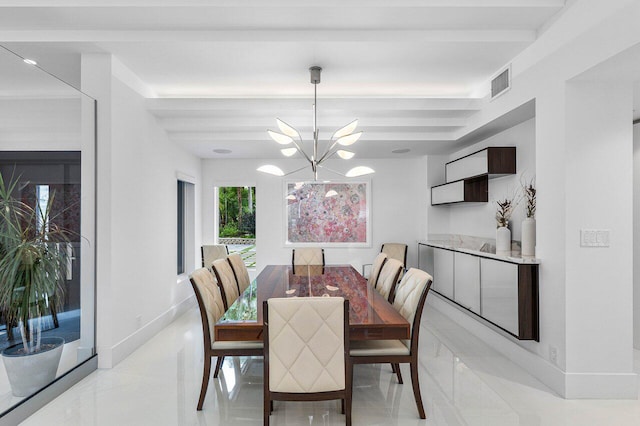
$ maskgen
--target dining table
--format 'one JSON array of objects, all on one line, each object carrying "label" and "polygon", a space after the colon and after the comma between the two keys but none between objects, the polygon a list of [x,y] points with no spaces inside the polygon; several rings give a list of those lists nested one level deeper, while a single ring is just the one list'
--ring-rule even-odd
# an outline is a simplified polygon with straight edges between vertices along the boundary
[{"label": "dining table", "polygon": [[367,280],[350,265],[269,265],[264,268],[250,285],[229,308],[225,314],[214,326],[215,341],[261,341],[263,329],[262,313],[263,301],[273,298],[300,297],[342,297],[349,300],[349,324],[351,340],[410,339],[410,324],[377,290],[368,285]]}]

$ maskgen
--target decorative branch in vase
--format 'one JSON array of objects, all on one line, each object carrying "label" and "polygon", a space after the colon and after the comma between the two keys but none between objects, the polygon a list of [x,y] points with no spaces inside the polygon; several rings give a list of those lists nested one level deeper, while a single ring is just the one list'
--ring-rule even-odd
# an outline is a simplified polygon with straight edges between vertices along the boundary
[{"label": "decorative branch in vase", "polygon": [[514,199],[504,198],[506,199],[497,200],[496,203],[498,207],[496,213],[497,228],[503,227],[507,227],[513,211],[514,207]]},{"label": "decorative branch in vase", "polygon": [[495,218],[497,222],[496,237],[496,252],[499,253],[505,254],[511,251],[511,232],[508,226],[512,214],[515,208],[519,204],[518,192],[514,191],[511,195],[496,201],[497,207]]},{"label": "decorative branch in vase", "polygon": [[522,188],[524,196],[526,199],[525,211],[526,219],[523,220],[522,225],[522,256],[535,256],[536,236],[536,223],[535,218],[537,198],[536,200],[537,191],[535,185],[535,178],[533,178],[527,182],[523,182]]}]

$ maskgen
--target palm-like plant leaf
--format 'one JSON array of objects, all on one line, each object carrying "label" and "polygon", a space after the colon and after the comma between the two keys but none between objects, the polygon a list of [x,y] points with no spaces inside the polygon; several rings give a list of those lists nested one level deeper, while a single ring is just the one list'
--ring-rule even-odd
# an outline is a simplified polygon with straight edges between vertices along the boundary
[{"label": "palm-like plant leaf", "polygon": [[[70,241],[68,232],[54,223],[51,216],[55,194],[51,194],[44,209],[38,205],[34,208],[12,196],[17,187],[19,179],[12,177],[7,183],[0,173],[0,305],[8,327],[15,323],[20,326],[24,346],[30,353],[39,349],[40,321],[35,322],[36,336],[33,328],[29,325],[31,320],[38,319],[48,314],[51,304],[59,304],[63,293],[64,273],[68,260],[67,245]],[[47,225],[38,227],[38,223]]]}]

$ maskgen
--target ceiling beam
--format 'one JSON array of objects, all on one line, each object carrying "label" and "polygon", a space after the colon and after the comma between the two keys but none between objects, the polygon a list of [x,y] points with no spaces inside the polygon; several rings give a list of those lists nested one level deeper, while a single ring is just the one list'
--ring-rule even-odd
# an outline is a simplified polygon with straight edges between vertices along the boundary
[{"label": "ceiling beam", "polygon": [[[282,115],[289,111],[296,113],[302,110],[312,110],[309,98],[263,98],[259,99],[227,98],[155,98],[146,100],[147,109],[153,113],[197,111],[228,111],[232,110],[244,112],[254,110],[264,111],[269,110],[275,111]],[[484,101],[480,99],[470,98],[318,98],[323,112],[356,110],[363,111],[440,111],[444,110],[457,111],[480,110]]]},{"label": "ceiling beam", "polygon": [[536,40],[536,30],[333,30],[214,30],[208,31],[186,30],[40,30],[33,28],[26,28],[21,30],[0,30],[0,41],[5,42],[168,42],[279,42],[284,43],[317,42],[375,42],[388,43],[408,41],[430,43],[450,42],[455,43],[530,43]]},{"label": "ceiling beam", "polygon": [[[244,131],[240,132],[168,132],[168,135],[171,140],[178,143],[191,142],[200,142],[204,143],[217,142],[247,142],[260,141],[276,144],[268,137],[264,131]],[[456,133],[452,131],[450,132],[412,132],[399,134],[398,132],[370,132],[358,142],[361,145],[367,141],[392,141],[396,142],[400,139],[406,141],[429,141],[434,140],[447,141],[451,141],[455,140]]]},{"label": "ceiling beam", "polygon": [[[276,126],[275,117],[263,117],[239,116],[222,118],[214,117],[199,117],[195,118],[183,117],[170,117],[158,119],[161,127],[168,131],[223,131],[234,127],[261,129],[273,128],[277,130]],[[378,128],[382,127],[397,128],[428,127],[462,127],[468,125],[468,120],[464,118],[439,118],[367,117],[359,114],[359,128]],[[318,126],[323,129],[333,128],[337,129],[347,124],[350,119],[346,119],[342,116],[328,118],[318,117]],[[306,115],[293,121],[288,117],[288,123],[301,131],[306,131],[311,125],[312,115]]]},{"label": "ceiling beam", "polygon": [[[263,7],[278,8],[282,7],[311,8],[342,7],[346,6],[344,0],[319,0],[302,2],[298,0],[270,0],[267,5],[263,0],[129,0],[0,0],[0,7],[221,7],[230,8]],[[427,8],[439,7],[474,8],[480,7],[531,8],[562,8],[565,4],[565,0],[394,0],[392,6],[396,7]],[[390,0],[349,0],[348,7],[390,7]]]}]

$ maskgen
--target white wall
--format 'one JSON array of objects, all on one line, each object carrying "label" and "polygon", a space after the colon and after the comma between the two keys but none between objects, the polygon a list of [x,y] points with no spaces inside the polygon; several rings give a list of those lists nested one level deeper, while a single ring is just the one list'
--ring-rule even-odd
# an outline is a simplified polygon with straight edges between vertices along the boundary
[{"label": "white wall", "polygon": [[[429,222],[428,227],[429,233],[440,234],[458,234],[495,239],[496,222],[495,218],[496,208],[496,201],[521,191],[521,182],[528,181],[535,176],[535,119],[531,119],[500,133],[454,153],[446,157],[442,156],[435,156],[429,164],[429,187],[445,183],[444,170],[446,162],[451,161],[490,146],[516,146],[516,174],[489,180],[489,203],[456,204],[443,206],[429,206]],[[521,202],[514,211],[509,225],[512,232],[512,240],[520,240],[521,230],[521,223],[524,218],[525,203]]]},{"label": "white wall", "polygon": [[8,98],[0,99],[0,127],[3,131],[0,135],[0,149],[5,150],[81,150],[81,113],[82,97],[78,94],[74,96],[70,95],[58,98],[31,98],[27,99],[15,98]]},{"label": "white wall", "polygon": [[[472,118],[466,132],[473,131],[532,99],[536,99],[535,146],[536,181],[538,192],[536,256],[541,259],[539,279],[540,342],[517,342],[471,323],[468,318],[456,317],[458,321],[476,330],[479,336],[562,395],[569,398],[637,398],[637,378],[632,368],[632,240],[632,181],[631,84],[626,85],[634,77],[627,67],[618,66],[598,74],[586,73],[598,66],[614,63],[616,56],[640,57],[640,27],[636,24],[640,11],[640,3],[626,0],[615,0],[605,3],[589,0],[582,0],[573,4],[538,41],[513,61],[514,78],[509,92],[489,103]],[[605,249],[580,248],[579,233],[582,228],[610,229],[612,238],[610,247]],[[552,348],[557,354],[557,360],[552,362]]]},{"label": "white wall", "polygon": [[[128,355],[193,303],[192,290],[185,276],[177,278],[176,268],[177,222],[177,172],[194,177],[197,186],[200,182],[200,160],[173,144],[146,109],[143,97],[116,77],[112,71],[114,58],[108,55],[93,54],[83,56],[83,90],[98,99],[98,281],[97,346],[100,367],[111,367]],[[200,246],[200,198],[196,196],[196,246]],[[197,259],[193,258],[190,270],[198,266]]]},{"label": "white wall", "polygon": [[[370,177],[372,193],[371,215],[372,225],[372,246],[368,248],[325,248],[325,255],[327,264],[348,263],[360,270],[362,263],[371,263],[383,242],[396,242],[409,244],[407,265],[416,266],[416,241],[425,237],[426,177],[426,162],[424,158],[412,159],[376,160],[365,159],[358,162],[372,167],[377,172]],[[310,168],[285,178],[280,178],[255,171],[259,165],[271,162],[287,170],[294,170],[304,165],[296,160],[203,160],[203,241],[213,240],[214,186],[256,185],[256,201],[257,271],[261,270],[266,264],[289,264],[291,260],[291,248],[284,245],[284,181],[311,178]],[[320,178],[338,181],[345,179],[326,171]],[[336,163],[327,167],[340,168],[340,163]]]}]

